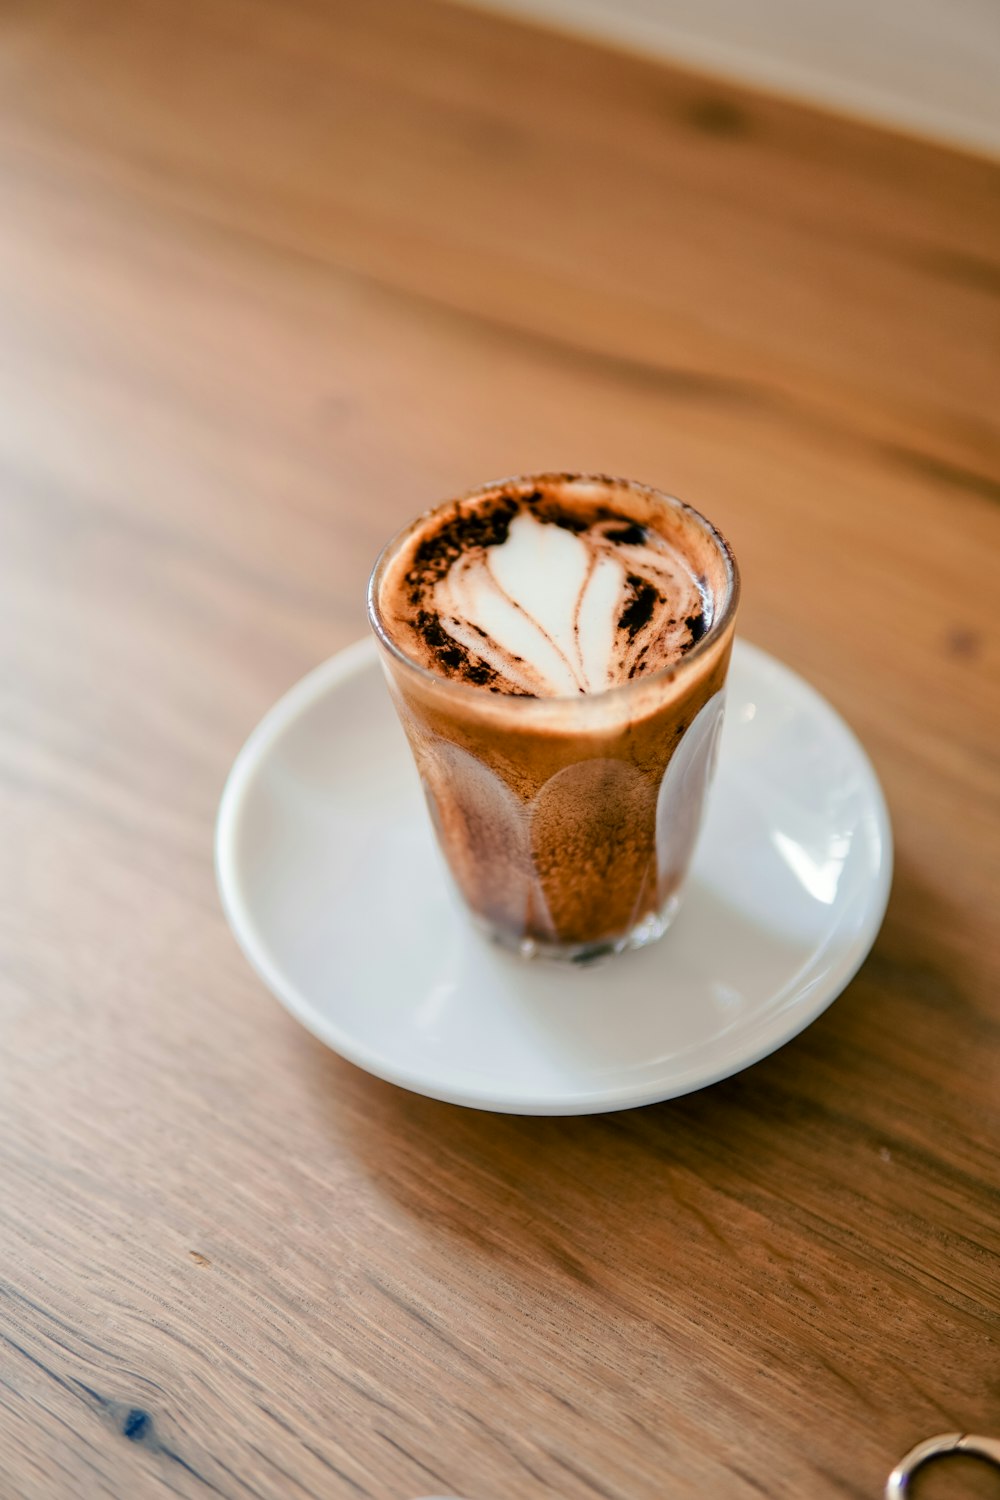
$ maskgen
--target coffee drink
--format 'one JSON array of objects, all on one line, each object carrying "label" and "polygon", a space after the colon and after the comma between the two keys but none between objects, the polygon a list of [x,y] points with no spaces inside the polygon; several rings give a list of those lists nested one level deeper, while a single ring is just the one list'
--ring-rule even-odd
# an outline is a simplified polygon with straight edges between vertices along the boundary
[{"label": "coffee drink", "polygon": [[456,882],[473,914],[493,937],[523,952],[582,959],[650,941],[669,923],[691,855],[715,753],[738,594],[736,563],[722,537],[693,509],[646,487],[604,478],[544,474],[498,483],[423,515],[385,548],[371,577],[369,610],[396,705],[416,758],[436,831]]}]

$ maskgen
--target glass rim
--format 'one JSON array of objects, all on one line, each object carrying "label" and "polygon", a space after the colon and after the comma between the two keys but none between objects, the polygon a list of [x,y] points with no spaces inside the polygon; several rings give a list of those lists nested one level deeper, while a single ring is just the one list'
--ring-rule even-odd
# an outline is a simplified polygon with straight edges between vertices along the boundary
[{"label": "glass rim", "polygon": [[[460,495],[431,506],[395,532],[378,552],[369,579],[367,593],[367,616],[378,641],[394,660],[439,690],[479,704],[502,702],[506,711],[527,714],[553,704],[617,701],[658,684],[671,683],[688,674],[689,667],[707,655],[731,626],[740,601],[741,581],[735,554],[723,533],[698,509],[653,485],[606,475],[577,472],[546,471],[510,476],[477,486]],[[510,693],[489,694],[481,686],[443,675],[415,660],[388,634],[377,599],[384,574],[403,541],[425,521],[450,507],[486,497],[507,487],[528,489],[557,484],[601,486],[635,492],[690,518],[715,546],[724,563],[728,588],[724,606],[698,641],[681,658],[656,670],[594,693],[529,695]]]}]

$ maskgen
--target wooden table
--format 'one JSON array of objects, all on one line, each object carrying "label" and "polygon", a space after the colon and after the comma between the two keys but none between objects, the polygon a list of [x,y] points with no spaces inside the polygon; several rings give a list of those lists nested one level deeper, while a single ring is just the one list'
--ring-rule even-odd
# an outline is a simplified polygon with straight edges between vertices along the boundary
[{"label": "wooden table", "polygon": [[[482,1500],[877,1496],[896,1457],[932,1432],[1000,1428],[998,681],[1000,173],[991,165],[429,0],[13,1],[0,20],[0,991],[3,1013],[0,1490],[4,1497],[405,1497],[446,1491]],[[899,843],[894,898],[874,955],[838,1003],[800,1039],[742,1076],[681,1101],[606,1118],[536,1120],[470,1113],[396,1091],[324,1051],[277,1006],[245,965],[221,917],[210,865],[214,810],[231,758],[264,709],[305,670],[364,631],[363,583],[383,537],[420,507],[494,474],[545,466],[610,469],[667,486],[707,509],[733,538],[746,574],[743,632],[808,676],[854,724],[884,780]],[[962,1494],[996,1494],[987,1475],[969,1473]]]}]

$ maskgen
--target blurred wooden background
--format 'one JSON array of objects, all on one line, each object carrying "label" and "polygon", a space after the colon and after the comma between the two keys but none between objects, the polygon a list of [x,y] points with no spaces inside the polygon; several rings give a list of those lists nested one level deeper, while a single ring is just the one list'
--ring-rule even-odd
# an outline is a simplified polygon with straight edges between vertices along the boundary
[{"label": "blurred wooden background", "polygon": [[[1000,169],[978,161],[431,0],[9,1],[0,13],[0,1251],[0,1494],[16,1496],[493,1497],[875,1497],[900,1453],[936,1430],[997,1430],[1000,1423],[998,589],[1000,585]],[[246,968],[221,918],[210,869],[213,815],[229,762],[262,712],[298,675],[364,631],[363,584],[380,541],[420,507],[499,473],[551,466],[618,471],[670,488],[708,511],[732,538],[745,570],[743,630],[826,692],[870,747],[896,821],[899,872],[886,924],[869,964],[827,1016],[773,1059],[701,1095],[626,1115],[570,1121],[486,1117],[402,1094],[329,1055],[278,1008]],[[995,1493],[970,1471],[962,1494]]]}]

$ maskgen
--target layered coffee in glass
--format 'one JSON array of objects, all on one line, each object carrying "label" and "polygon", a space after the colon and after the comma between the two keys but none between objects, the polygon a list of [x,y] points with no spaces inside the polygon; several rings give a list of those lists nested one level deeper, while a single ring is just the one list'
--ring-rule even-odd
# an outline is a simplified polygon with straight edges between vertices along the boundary
[{"label": "layered coffee in glass", "polygon": [[497,482],[425,513],[388,543],[376,563],[369,589],[369,611],[392,695],[416,761],[437,837],[458,890],[475,921],[495,940],[525,955],[582,961],[648,943],[663,934],[677,910],[717,752],[739,589],[737,566],[725,539],[705,517],[680,501],[644,485],[603,477],[546,473]]}]

